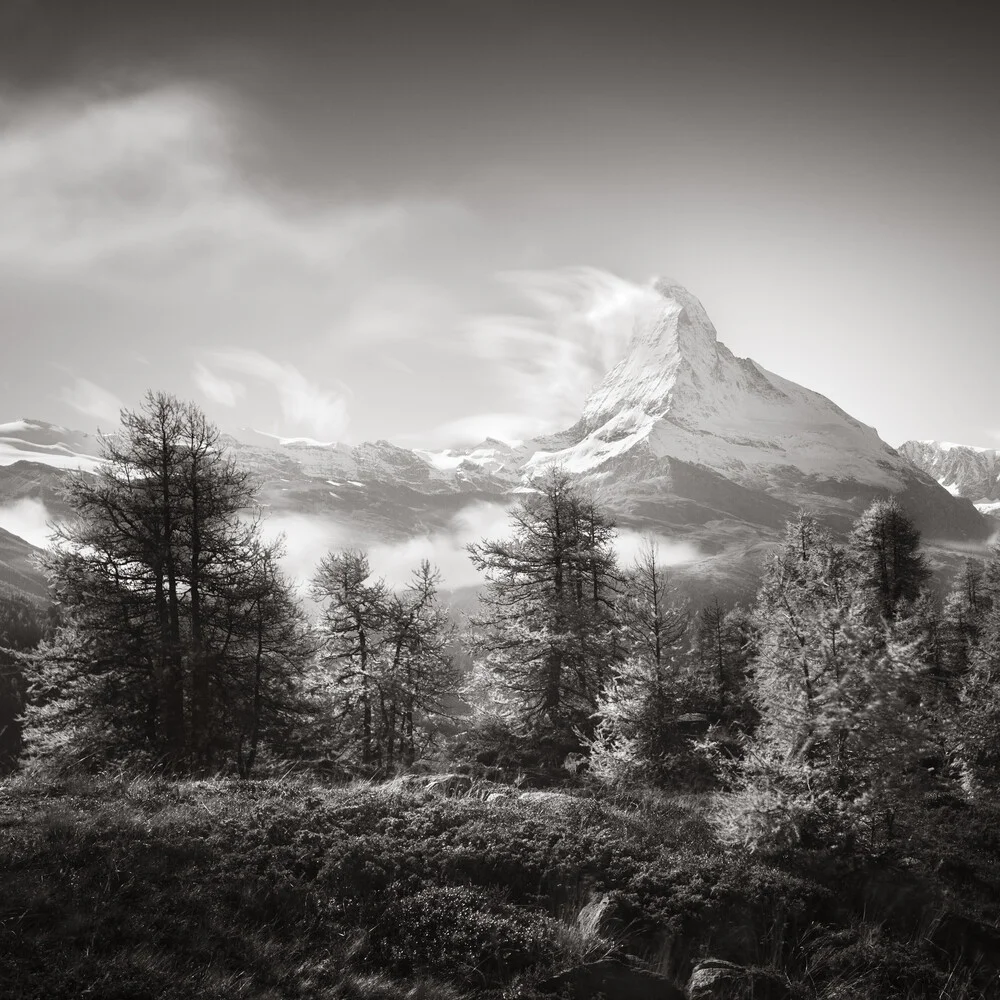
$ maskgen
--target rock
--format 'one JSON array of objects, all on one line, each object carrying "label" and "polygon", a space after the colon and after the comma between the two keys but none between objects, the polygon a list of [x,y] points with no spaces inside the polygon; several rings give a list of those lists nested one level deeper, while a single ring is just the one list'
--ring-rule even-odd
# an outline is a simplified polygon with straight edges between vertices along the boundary
[{"label": "rock", "polygon": [[707,959],[697,964],[689,980],[687,994],[689,1000],[789,1000],[791,993],[787,980],[779,974],[771,970],[744,967],[733,963],[715,959]]},{"label": "rock", "polygon": [[686,735],[692,736],[697,735],[703,735],[708,732],[710,725],[710,721],[706,715],[701,713],[687,713],[677,717],[676,721],[679,730]]},{"label": "rock", "polygon": [[568,794],[554,791],[533,790],[520,793],[518,797],[520,801],[529,803],[548,804],[556,805],[565,804],[571,804],[577,801],[576,797]]},{"label": "rock", "polygon": [[685,1000],[685,993],[666,977],[614,960],[604,960],[574,967],[534,986],[538,992],[567,998],[571,1000]]},{"label": "rock", "polygon": [[456,774],[435,775],[427,780],[426,787],[430,791],[447,796],[454,796],[468,793],[473,784],[472,778],[467,775],[454,773]]}]

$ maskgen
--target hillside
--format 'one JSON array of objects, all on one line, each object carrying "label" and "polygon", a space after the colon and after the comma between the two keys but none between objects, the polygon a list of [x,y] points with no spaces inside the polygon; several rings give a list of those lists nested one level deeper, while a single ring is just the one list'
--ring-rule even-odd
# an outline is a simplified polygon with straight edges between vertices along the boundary
[{"label": "hillside", "polygon": [[4,590],[27,596],[43,602],[48,599],[48,589],[44,577],[32,560],[40,551],[19,537],[0,527],[0,593]]}]

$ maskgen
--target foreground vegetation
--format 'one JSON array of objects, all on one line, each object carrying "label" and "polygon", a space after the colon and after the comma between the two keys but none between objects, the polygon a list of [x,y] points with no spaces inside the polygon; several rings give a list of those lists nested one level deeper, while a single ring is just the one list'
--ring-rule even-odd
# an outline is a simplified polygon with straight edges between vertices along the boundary
[{"label": "foreground vegetation", "polygon": [[989,954],[987,920],[994,919],[999,881],[995,867],[996,815],[979,815],[975,830],[960,806],[940,804],[939,841],[909,837],[899,850],[862,863],[799,850],[767,859],[721,848],[706,819],[706,797],[596,794],[582,783],[559,792],[526,792],[482,779],[411,778],[333,787],[299,778],[253,781],[78,778],[50,785],[13,777],[0,787],[0,851],[5,859],[0,907],[0,992],[6,998],[278,998],[526,997],[555,970],[611,955],[631,960],[683,985],[698,961],[709,957],[773,971],[786,996],[809,998],[995,997],[996,955]]}]

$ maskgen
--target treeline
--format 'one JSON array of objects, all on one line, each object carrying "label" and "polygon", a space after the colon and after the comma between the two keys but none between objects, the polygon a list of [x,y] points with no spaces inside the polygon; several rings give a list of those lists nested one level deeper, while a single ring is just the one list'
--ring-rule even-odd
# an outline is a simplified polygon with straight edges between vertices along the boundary
[{"label": "treeline", "polygon": [[66,497],[77,517],[61,527],[44,564],[57,605],[56,627],[19,642],[35,651],[6,654],[28,686],[24,754],[32,766],[102,767],[116,760],[179,771],[253,771],[262,763],[306,761],[355,773],[389,775],[433,754],[520,770],[588,767],[593,779],[610,784],[709,787],[723,792],[718,820],[727,836],[748,843],[889,838],[909,803],[929,794],[973,796],[992,783],[998,763],[996,681],[1000,657],[1000,558],[967,563],[947,601],[935,601],[914,525],[893,500],[879,500],[861,517],[847,542],[837,542],[807,513],[793,521],[751,608],[711,603],[694,613],[677,595],[651,541],[630,568],[618,564],[612,519],[563,472],[550,471],[512,509],[509,536],[472,544],[468,554],[485,579],[479,610],[460,628],[440,598],[440,576],[428,562],[416,567],[410,585],[395,591],[374,575],[363,551],[319,553],[310,595],[320,614],[307,614],[291,581],[280,572],[281,543],[265,541],[253,478],[225,455],[218,432],[193,405],[152,393],[104,444],[106,462],[97,476],[72,478]]}]

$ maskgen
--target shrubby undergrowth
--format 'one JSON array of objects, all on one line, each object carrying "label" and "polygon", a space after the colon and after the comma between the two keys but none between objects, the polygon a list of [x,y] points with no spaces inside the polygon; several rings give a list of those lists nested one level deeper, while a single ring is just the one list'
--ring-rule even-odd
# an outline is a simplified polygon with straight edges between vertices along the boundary
[{"label": "shrubby undergrowth", "polygon": [[996,882],[992,865],[963,850],[979,833],[953,826],[953,853],[966,859],[962,901],[948,899],[947,882],[934,872],[938,843],[908,844],[914,855],[864,863],[797,851],[770,860],[726,849],[712,835],[707,798],[646,793],[610,795],[583,788],[486,800],[473,787],[451,796],[405,781],[332,787],[305,781],[205,781],[78,779],[47,785],[19,777],[0,786],[4,867],[0,922],[0,983],[5,997],[247,997],[322,997],[513,996],[558,969],[610,955],[626,955],[682,983],[705,956],[782,971],[802,997],[977,997],[994,995],[979,966],[990,957],[962,956],[933,942],[935,923],[960,902],[966,918],[989,919]]}]

